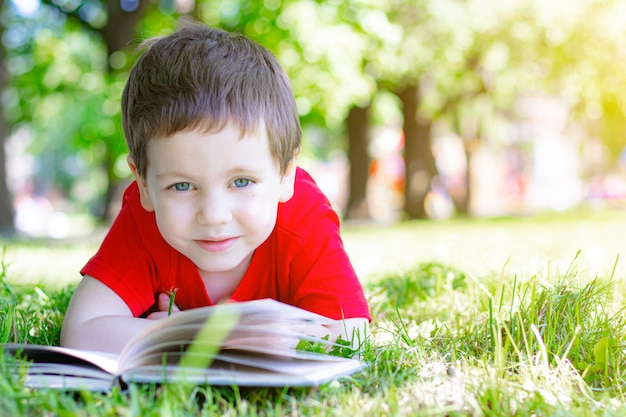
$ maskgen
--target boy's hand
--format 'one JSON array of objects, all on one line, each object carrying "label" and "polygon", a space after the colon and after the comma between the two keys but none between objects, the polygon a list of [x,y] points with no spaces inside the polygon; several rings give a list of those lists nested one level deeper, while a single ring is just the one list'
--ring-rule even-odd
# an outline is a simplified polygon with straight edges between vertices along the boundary
[{"label": "boy's hand", "polygon": [[328,338],[328,341],[335,342],[340,338],[345,341],[350,341],[352,345],[352,349],[358,350],[368,337],[369,329],[369,324],[366,318],[349,318],[351,319],[336,320],[334,324],[326,325],[307,325],[291,326],[291,329],[298,332],[319,338]]},{"label": "boy's hand", "polygon": [[312,336],[318,338],[323,338],[328,337],[329,339],[332,335],[330,329],[326,326],[318,324],[311,324],[307,325],[293,325],[289,326],[289,329],[294,332],[303,334],[304,335]]},{"label": "boy's hand", "polygon": [[[150,314],[146,317],[147,319],[156,320],[162,319],[168,317],[170,314],[170,294],[166,293],[160,293],[157,298],[158,311],[154,312]],[[173,314],[181,311],[175,304],[174,304],[171,308],[171,313]]]}]

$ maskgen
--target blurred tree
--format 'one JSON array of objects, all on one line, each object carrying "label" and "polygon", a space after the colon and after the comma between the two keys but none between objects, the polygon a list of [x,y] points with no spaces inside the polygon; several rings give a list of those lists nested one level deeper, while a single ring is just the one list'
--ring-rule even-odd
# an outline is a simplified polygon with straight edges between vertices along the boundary
[{"label": "blurred tree", "polygon": [[[433,122],[437,116],[438,107],[447,101],[445,95],[429,107],[428,101],[439,80],[436,76],[438,71],[445,71],[450,66],[446,52],[458,47],[453,41],[449,22],[451,18],[448,13],[455,9],[447,10],[437,6],[442,2],[426,0],[407,0],[387,3],[383,10],[387,20],[386,36],[380,36],[377,47],[369,50],[367,67],[371,74],[375,74],[381,87],[396,93],[402,104],[403,120],[405,176],[404,197],[404,212],[410,218],[426,218],[425,200],[430,190],[432,179],[438,172],[431,149],[431,134]],[[368,29],[375,30],[375,26]]]},{"label": "blurred tree", "polygon": [[[365,198],[369,165],[367,108],[376,88],[375,80],[364,69],[364,57],[376,32],[365,31],[361,24],[366,14],[376,12],[376,2],[323,2],[288,0],[282,1],[268,1],[252,0],[224,1],[202,2],[199,16],[209,24],[244,33],[274,52],[289,75],[294,89],[304,131],[310,125],[322,127],[328,136],[338,138],[316,145],[328,148],[347,148],[350,165],[350,194],[347,215],[351,217],[369,217]],[[307,140],[305,147],[316,146]]]},{"label": "blurred tree", "polygon": [[[106,94],[105,104],[118,103],[121,92],[117,70],[123,68],[126,55],[125,51],[131,46],[136,38],[139,23],[153,2],[146,0],[101,0],[100,2],[85,0],[78,2],[72,1],[44,0],[44,4],[50,5],[67,16],[70,21],[75,21],[85,29],[99,35],[106,50],[104,74],[108,89],[113,91],[116,96],[112,97]],[[102,219],[106,219],[110,215],[110,210],[120,178],[116,171],[119,158],[125,151],[121,129],[119,106],[115,109],[106,109],[103,115],[114,116],[114,124],[108,135],[103,135],[99,138],[82,136],[81,141],[83,146],[95,142],[102,145],[103,153],[101,157],[102,164],[106,177],[106,187],[101,214]],[[105,125],[112,126],[107,122],[99,122]]]},{"label": "blurred tree", "polygon": [[[432,134],[434,126],[458,134],[464,141],[466,157],[466,167],[470,167],[475,142],[495,137],[494,130],[501,115],[511,113],[516,97],[523,92],[531,90],[545,90],[547,82],[543,73],[536,69],[542,65],[549,47],[544,41],[548,28],[534,23],[537,15],[535,10],[524,2],[492,2],[488,0],[407,0],[388,4],[386,11],[389,21],[399,26],[401,35],[397,41],[385,43],[385,47],[373,50],[368,59],[382,86],[397,93],[403,104],[405,144],[405,212],[410,217],[423,218],[427,216],[425,201],[438,172],[432,152]],[[471,194],[471,184],[468,172],[464,177],[464,190],[447,190],[459,213],[468,213]],[[562,72],[551,75],[557,79]]]},{"label": "blurred tree", "polygon": [[[3,41],[10,78],[2,98],[9,125],[29,124],[36,138],[32,149],[42,155],[43,168],[53,173],[45,179],[61,185],[84,202],[86,189],[99,189],[81,175],[85,164],[99,164],[101,175],[100,187],[110,204],[116,182],[128,172],[123,169],[125,148],[120,127],[119,98],[132,57],[127,49],[140,29],[151,35],[172,31],[179,13],[191,13],[208,24],[243,33],[274,51],[290,76],[304,129],[315,125],[325,130],[322,140],[306,141],[315,155],[323,155],[332,147],[346,148],[351,164],[348,216],[368,216],[366,190],[369,167],[369,108],[377,91],[392,91],[400,98],[404,114],[405,210],[409,217],[425,217],[424,201],[438,172],[431,150],[433,131],[442,127],[463,137],[469,166],[474,142],[496,137],[495,120],[511,116],[512,104],[520,92],[533,90],[561,96],[582,118],[591,119],[590,132],[601,137],[616,156],[623,147],[626,100],[616,87],[625,81],[624,60],[616,60],[623,52],[616,39],[625,34],[616,2],[604,0],[571,3],[563,12],[538,0],[503,2],[484,0],[400,0],[389,2],[370,0],[329,1],[293,0],[208,0],[184,2],[172,0],[43,0],[38,12],[32,16],[5,15]],[[467,192],[453,195],[458,212],[467,212],[471,191],[467,181]],[[9,202],[0,186],[0,202]],[[184,3],[185,10],[175,8]]]},{"label": "blurred tree", "polygon": [[302,51],[300,61],[289,67],[297,94],[305,104],[303,112],[307,109],[322,116],[324,125],[342,139],[342,148],[346,149],[349,162],[349,193],[345,216],[354,219],[369,218],[371,214],[367,199],[367,188],[371,158],[369,153],[370,125],[369,110],[372,98],[377,90],[376,79],[366,69],[368,52],[380,46],[379,36],[385,36],[389,26],[385,14],[378,9],[380,3],[375,1],[311,2],[293,2],[280,17],[289,29],[289,35],[299,46]]},{"label": "blurred tree", "polygon": [[349,196],[346,217],[352,219],[367,219],[371,217],[370,211],[367,198],[367,186],[369,173],[370,157],[368,148],[369,140],[369,128],[370,124],[369,115],[370,110],[369,106],[365,107],[352,106],[349,111],[346,121],[348,144],[348,157],[350,164],[349,189]]},{"label": "blurred tree", "polygon": [[[10,124],[14,126],[27,125],[34,139],[30,149],[36,155],[39,162],[35,189],[59,188],[73,200],[89,205],[91,211],[105,219],[110,213],[109,209],[120,179],[128,175],[124,155],[126,151],[122,132],[119,106],[121,93],[131,61],[129,49],[133,47],[142,19],[150,9],[157,9],[160,5],[151,1],[117,0],[50,1],[42,0],[26,13],[16,6],[4,18],[7,35],[3,42],[10,64],[10,80],[3,98]],[[173,27],[171,15],[174,11],[169,9],[158,21],[164,26]]]},{"label": "blurred tree", "polygon": [[437,173],[437,168],[433,157],[431,145],[431,137],[432,121],[421,117],[418,112],[420,107],[419,94],[419,87],[415,84],[408,84],[403,90],[396,92],[402,103],[403,117],[403,129],[405,141],[404,153],[405,169],[405,193],[404,212],[410,218],[428,218],[425,202],[433,179]]},{"label": "blurred tree", "polygon": [[348,216],[369,217],[365,198],[369,164],[367,106],[376,89],[374,79],[364,71],[363,57],[370,46],[369,39],[374,32],[368,33],[360,25],[360,19],[357,15],[375,11],[375,3],[355,6],[349,2],[334,2],[330,3],[292,0],[278,1],[242,0],[236,1],[199,1],[196,10],[196,16],[208,24],[243,33],[274,52],[289,75],[293,86],[305,134],[309,126],[322,127],[326,134],[314,141],[304,141],[304,151],[323,158],[330,148],[346,148],[350,163],[350,191]]},{"label": "blurred tree", "polygon": [[545,28],[543,71],[549,81],[550,93],[561,99],[580,123],[579,128],[585,129],[584,136],[591,138],[600,138],[608,151],[613,163],[619,158],[626,146],[626,98],[620,87],[626,83],[626,52],[623,41],[626,37],[626,3],[620,1],[590,0],[568,8],[566,13],[559,14],[553,9],[539,9],[539,24]]}]

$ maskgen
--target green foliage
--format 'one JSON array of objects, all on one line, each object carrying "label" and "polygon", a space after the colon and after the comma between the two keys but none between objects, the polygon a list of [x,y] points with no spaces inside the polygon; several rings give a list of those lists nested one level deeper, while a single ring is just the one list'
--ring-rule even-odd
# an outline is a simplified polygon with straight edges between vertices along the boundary
[{"label": "green foliage", "polygon": [[335,345],[333,345],[329,352],[330,355],[347,358],[351,358],[355,356],[359,351],[359,349],[353,349],[351,341],[345,340],[340,336],[335,342]]},{"label": "green foliage", "polygon": [[[502,342],[492,341],[492,347],[501,342],[504,353],[514,356],[522,356],[526,358],[536,352],[544,349],[547,357],[543,358],[554,366],[558,366],[565,360],[578,370],[590,386],[606,388],[614,383],[619,371],[626,363],[626,358],[619,347],[626,330],[626,317],[622,308],[617,306],[614,296],[615,285],[612,281],[604,283],[597,278],[579,288],[571,278],[566,277],[551,286],[543,285],[535,281],[526,285],[521,294],[521,305],[518,311],[508,313],[509,318],[504,320],[492,319],[490,323],[491,330],[502,332]],[[524,347],[515,351],[514,346]]]},{"label": "green foliage", "polygon": [[0,303],[2,310],[0,317],[0,343],[28,343],[52,345],[58,345],[60,341],[60,331],[63,319],[73,288],[66,288],[59,290],[47,290],[37,286],[29,287],[10,284],[6,275],[7,266],[4,262],[4,254],[0,260]]},{"label": "green foliage", "polygon": [[[296,346],[296,350],[301,351],[307,352],[322,353],[326,353],[326,344],[318,342],[311,341],[303,339],[301,339]],[[328,335],[323,339],[328,341]]]},{"label": "green foliage", "polygon": [[[303,126],[312,140],[305,141],[305,152],[324,158],[334,149],[345,147],[344,121],[350,107],[367,105],[380,93],[400,91],[408,85],[420,86],[420,116],[430,124],[444,125],[467,139],[504,137],[501,133],[503,114],[511,115],[516,97],[525,92],[537,91],[562,98],[572,109],[590,136],[601,137],[615,159],[622,150],[626,100],[616,87],[624,83],[624,60],[614,60],[620,53],[619,39],[624,35],[617,1],[576,2],[556,17],[544,3],[439,0],[367,1],[237,0],[197,1],[191,13],[205,23],[243,33],[275,52],[291,78]],[[127,73],[135,58],[129,47],[110,56],[97,29],[104,20],[107,8],[104,0],[84,2],[43,2],[33,15],[21,16],[9,2],[2,17],[6,63],[10,81],[1,98],[3,111],[14,130],[26,126],[33,136],[31,151],[39,160],[38,188],[58,188],[73,200],[98,212],[109,183],[129,175],[124,158],[126,150],[121,130],[119,98]],[[179,15],[172,1],[152,1],[135,31],[138,38],[166,34],[175,29]],[[391,120],[374,120],[378,123],[397,123],[397,108]],[[86,10],[97,11],[89,20]]]},{"label": "green foliage", "polygon": [[29,150],[37,159],[38,174],[34,185],[39,189],[57,189],[73,201],[97,210],[102,195],[106,189],[108,176],[106,163],[113,164],[125,150],[121,132],[119,104],[122,84],[115,76],[107,73],[108,58],[100,40],[93,32],[87,32],[80,26],[72,21],[65,21],[49,6],[42,5],[37,15],[28,18],[14,15],[5,31],[13,34],[14,42],[6,47],[7,66],[12,77],[4,94],[5,113],[10,124],[16,128],[26,128],[32,139]]},{"label": "green foliage", "polygon": [[15,300],[16,296],[12,287],[7,281],[6,271],[7,267],[5,260],[6,248],[3,247],[2,254],[0,258],[0,305],[5,306],[4,309],[5,313],[3,317],[0,317],[0,343],[5,343],[11,340],[14,329]]},{"label": "green foliage", "polygon": [[[418,266],[418,267],[399,276],[392,276],[382,279],[377,285],[379,291],[384,291],[380,296],[386,299],[387,303],[383,307],[388,309],[390,305],[395,305],[396,308],[401,309],[412,306],[418,301],[422,301],[438,297],[450,291],[463,290],[466,286],[466,277],[464,273],[453,268],[439,263],[426,263]],[[376,296],[380,295],[377,291]]]},{"label": "green foliage", "polygon": [[[347,358],[351,358],[358,353],[359,349],[353,349],[350,341],[345,340],[340,336],[329,348],[328,344],[320,342],[311,341],[303,339],[300,339],[295,349],[299,351],[321,353],[326,353],[330,355]],[[329,337],[328,335],[321,339],[328,341]]]}]

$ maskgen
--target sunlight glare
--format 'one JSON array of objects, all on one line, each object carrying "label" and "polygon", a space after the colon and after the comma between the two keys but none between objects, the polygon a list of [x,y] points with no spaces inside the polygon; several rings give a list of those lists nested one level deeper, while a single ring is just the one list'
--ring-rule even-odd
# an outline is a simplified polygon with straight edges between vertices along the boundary
[{"label": "sunlight glare", "polygon": [[40,5],[40,0],[12,0],[12,4],[13,3],[18,14],[25,16],[32,16],[38,9]]}]

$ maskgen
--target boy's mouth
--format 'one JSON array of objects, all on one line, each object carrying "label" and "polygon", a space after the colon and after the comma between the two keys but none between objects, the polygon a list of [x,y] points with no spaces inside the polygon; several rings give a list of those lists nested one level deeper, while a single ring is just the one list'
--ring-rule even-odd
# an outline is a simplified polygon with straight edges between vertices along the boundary
[{"label": "boy's mouth", "polygon": [[231,237],[229,238],[220,238],[209,240],[196,240],[197,244],[203,249],[209,252],[223,252],[229,249],[235,244],[239,237]]}]

